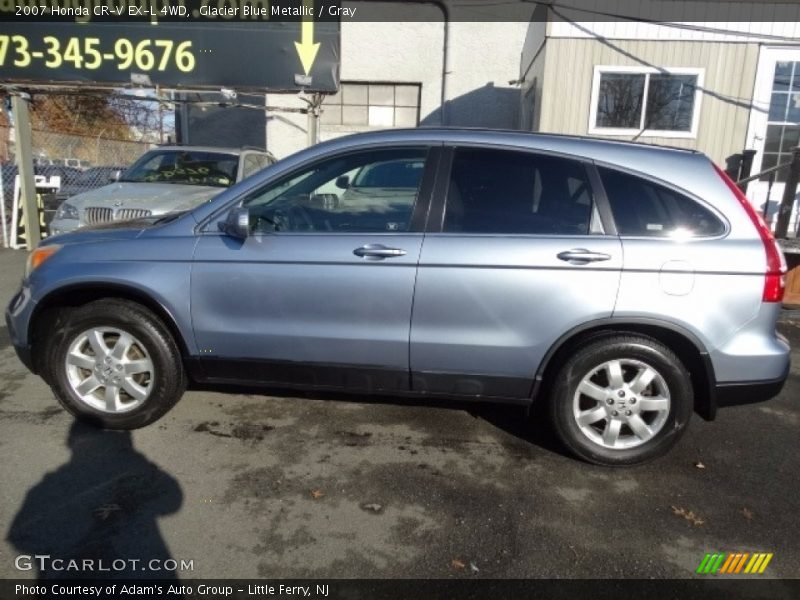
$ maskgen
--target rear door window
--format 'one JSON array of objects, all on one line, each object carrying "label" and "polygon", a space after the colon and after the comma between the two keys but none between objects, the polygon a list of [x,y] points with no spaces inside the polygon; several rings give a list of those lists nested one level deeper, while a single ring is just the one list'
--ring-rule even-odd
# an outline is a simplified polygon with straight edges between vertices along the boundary
[{"label": "rear door window", "polygon": [[557,157],[508,150],[460,148],[456,150],[451,171],[443,230],[447,232],[494,234],[535,234],[582,235],[595,231],[592,227],[594,210],[591,188],[584,166],[578,161]]},{"label": "rear door window", "polygon": [[649,237],[711,237],[721,235],[725,232],[725,224],[708,209],[697,202],[671,189],[640,177],[612,169],[600,167],[599,172],[608,198],[619,235]]}]

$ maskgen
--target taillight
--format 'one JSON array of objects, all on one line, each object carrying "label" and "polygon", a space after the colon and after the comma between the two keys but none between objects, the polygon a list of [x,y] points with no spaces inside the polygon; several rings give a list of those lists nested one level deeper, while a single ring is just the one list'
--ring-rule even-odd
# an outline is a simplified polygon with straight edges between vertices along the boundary
[{"label": "taillight", "polygon": [[741,190],[723,170],[714,165],[716,171],[740,203],[758,232],[762,241],[766,255],[767,268],[762,297],[762,302],[782,302],[785,289],[785,276],[787,268],[784,256],[773,235],[769,228]]}]

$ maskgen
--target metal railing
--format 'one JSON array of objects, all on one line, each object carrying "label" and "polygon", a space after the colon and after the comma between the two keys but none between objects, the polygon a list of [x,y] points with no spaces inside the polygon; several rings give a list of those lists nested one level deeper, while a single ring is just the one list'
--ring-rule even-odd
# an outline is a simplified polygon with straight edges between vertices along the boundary
[{"label": "metal railing", "polygon": [[[792,148],[792,159],[787,162],[778,164],[754,175],[750,175],[750,168],[755,151],[751,150],[744,151],[738,168],[739,172],[735,183],[746,193],[748,183],[768,175],[767,184],[767,194],[764,204],[763,217],[767,220],[772,189],[779,171],[789,169],[784,186],[782,198],[778,208],[774,234],[777,239],[786,239],[792,212],[796,197],[798,185],[800,181],[800,146]],[[800,217],[796,225],[795,237],[800,237]]]}]

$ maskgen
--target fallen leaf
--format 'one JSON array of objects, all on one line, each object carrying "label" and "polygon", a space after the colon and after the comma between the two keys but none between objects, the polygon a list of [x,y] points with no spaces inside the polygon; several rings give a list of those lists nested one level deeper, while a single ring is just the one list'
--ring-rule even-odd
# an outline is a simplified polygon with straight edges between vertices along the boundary
[{"label": "fallen leaf", "polygon": [[454,558],[451,562],[452,567],[458,570],[463,570],[466,566],[466,564],[459,559],[458,558]]},{"label": "fallen leaf", "polygon": [[700,526],[705,524],[705,520],[697,514],[692,511],[687,510],[681,507],[671,506],[672,511],[676,516],[680,516],[696,526]]},{"label": "fallen leaf", "polygon": [[747,520],[752,520],[754,515],[752,511],[745,507],[743,507],[740,512]]},{"label": "fallen leaf", "polygon": [[320,499],[321,498],[326,494],[320,490],[312,490],[311,493],[312,498],[316,499]]},{"label": "fallen leaf", "polygon": [[93,510],[95,515],[102,520],[107,520],[112,513],[121,510],[121,507],[117,504],[105,504]]},{"label": "fallen leaf", "polygon": [[696,468],[702,470],[706,469],[706,467],[703,462],[697,461],[694,465]]}]

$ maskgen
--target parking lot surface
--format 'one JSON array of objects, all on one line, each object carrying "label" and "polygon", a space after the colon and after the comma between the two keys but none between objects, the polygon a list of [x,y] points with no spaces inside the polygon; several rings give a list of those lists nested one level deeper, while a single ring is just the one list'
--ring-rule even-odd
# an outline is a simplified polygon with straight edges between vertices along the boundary
[{"label": "parking lot surface", "polygon": [[[763,404],[723,409],[712,424],[695,415],[685,437],[668,456],[643,467],[615,470],[587,465],[564,455],[541,427],[529,425],[521,408],[458,404],[413,402],[406,399],[282,394],[191,391],[161,422],[133,432],[100,431],[72,422],[41,379],[28,373],[16,357],[3,324],[0,333],[0,522],[4,527],[0,549],[0,577],[37,577],[37,570],[15,569],[16,555],[49,554],[54,557],[192,560],[192,570],[176,574],[180,578],[258,577],[691,577],[706,552],[774,552],[765,577],[800,577],[800,546],[797,542],[800,458],[800,322],[785,318],[779,327],[794,347],[791,376],[779,398]],[[26,253],[0,249],[0,300],[4,307],[17,288]],[[164,576],[148,571],[128,575]]]}]

